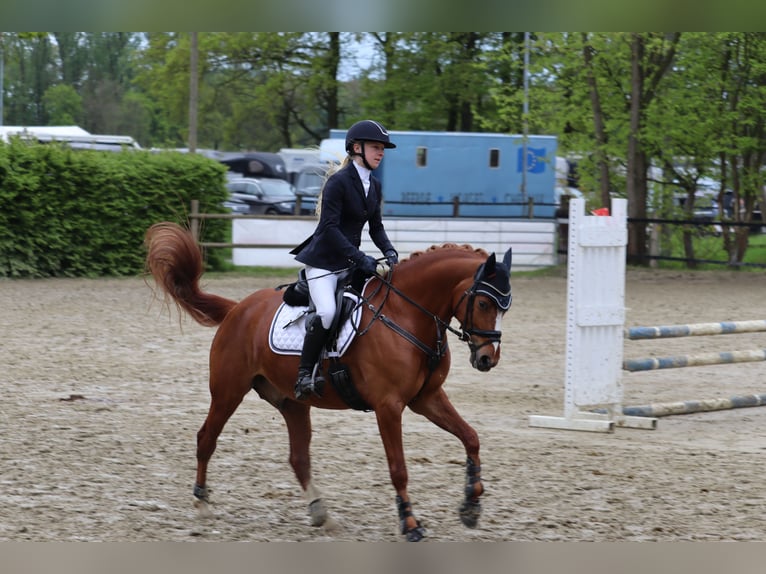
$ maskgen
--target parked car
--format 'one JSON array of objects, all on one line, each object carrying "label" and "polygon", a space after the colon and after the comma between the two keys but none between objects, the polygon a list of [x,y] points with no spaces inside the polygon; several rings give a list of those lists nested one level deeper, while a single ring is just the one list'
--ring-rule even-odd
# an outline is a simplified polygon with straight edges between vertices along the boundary
[{"label": "parked car", "polygon": [[241,200],[231,197],[223,202],[223,206],[233,213],[240,214],[250,214],[250,208],[249,204]]},{"label": "parked car", "polygon": [[[229,199],[223,205],[236,213],[276,215],[295,215],[297,197],[293,186],[285,180],[272,178],[232,178],[227,181],[226,186],[230,194]],[[311,198],[301,197],[300,215],[314,215],[316,200]]]},{"label": "parked car", "polygon": [[275,153],[267,152],[252,152],[240,153],[232,152],[226,154],[218,160],[227,166],[229,171],[233,171],[243,178],[274,178],[288,180],[288,175],[285,163],[282,157]]}]

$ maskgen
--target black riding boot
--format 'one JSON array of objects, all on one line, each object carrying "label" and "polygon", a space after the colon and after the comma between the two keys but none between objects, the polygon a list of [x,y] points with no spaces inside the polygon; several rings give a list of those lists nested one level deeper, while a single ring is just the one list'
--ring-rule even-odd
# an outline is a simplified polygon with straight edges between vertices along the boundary
[{"label": "black riding boot", "polygon": [[298,378],[295,387],[295,397],[299,400],[307,399],[312,394],[321,396],[325,381],[318,370],[316,378],[312,378],[314,367],[320,357],[321,352],[328,338],[329,331],[323,327],[320,316],[315,316],[308,326],[303,345],[298,374]]}]

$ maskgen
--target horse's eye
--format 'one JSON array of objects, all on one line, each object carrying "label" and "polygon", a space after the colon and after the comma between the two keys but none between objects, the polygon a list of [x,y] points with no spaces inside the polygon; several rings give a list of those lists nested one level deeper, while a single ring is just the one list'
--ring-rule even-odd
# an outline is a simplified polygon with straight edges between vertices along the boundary
[{"label": "horse's eye", "polygon": [[479,303],[479,309],[483,311],[488,309],[488,305],[486,301],[482,300],[480,300]]}]

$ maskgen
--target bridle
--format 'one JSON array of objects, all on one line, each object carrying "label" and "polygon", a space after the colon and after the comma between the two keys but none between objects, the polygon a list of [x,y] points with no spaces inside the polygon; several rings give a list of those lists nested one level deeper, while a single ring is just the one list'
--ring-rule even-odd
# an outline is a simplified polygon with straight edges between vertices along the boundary
[{"label": "bridle", "polygon": [[[498,330],[477,329],[473,325],[473,311],[477,294],[485,295],[494,302],[498,310],[504,313],[511,305],[510,288],[506,294],[482,278],[483,263],[477,271],[472,286],[461,295],[450,316],[458,319],[460,329],[455,328],[435,314],[424,307],[393,285],[390,278],[394,270],[389,271],[388,277],[377,276],[379,283],[378,288],[368,296],[360,296],[363,302],[374,315],[367,326],[357,333],[361,335],[367,332],[375,320],[379,320],[386,326],[423,351],[428,357],[429,370],[433,371],[447,352],[446,331],[453,332],[461,342],[466,342],[471,353],[472,362],[478,350],[486,345],[500,343],[502,333]],[[434,349],[403,328],[382,312],[391,292],[395,293],[405,301],[433,319],[436,329],[436,345]],[[383,300],[377,308],[370,301],[385,285],[387,289]],[[456,314],[464,299],[466,303],[466,311],[462,321]],[[473,337],[487,338],[480,344],[475,344]]]},{"label": "bridle", "polygon": [[488,277],[485,273],[486,262],[477,269],[474,278],[474,282],[469,290],[464,293],[456,308],[460,305],[463,299],[467,297],[465,322],[471,327],[462,329],[466,337],[474,335],[488,339],[478,346],[469,338],[467,342],[473,354],[484,346],[495,343],[500,344],[501,332],[496,330],[485,330],[473,328],[473,314],[475,307],[475,299],[478,294],[484,295],[493,301],[499,312],[505,313],[510,307],[512,303],[512,297],[510,283],[507,276],[498,276],[497,266]]},{"label": "bridle", "polygon": [[[477,287],[480,283],[477,279],[468,290],[464,292],[455,308],[458,309],[463,300],[466,300],[466,313],[459,332],[455,331],[461,341],[466,342],[471,352],[471,357],[475,356],[477,351],[485,346],[497,343],[499,345],[501,341],[501,331],[497,330],[493,330],[477,329],[473,327],[473,316],[475,300],[477,293]],[[487,339],[478,346],[473,340],[473,335]],[[494,298],[491,297],[495,303],[499,311],[505,312]]]}]

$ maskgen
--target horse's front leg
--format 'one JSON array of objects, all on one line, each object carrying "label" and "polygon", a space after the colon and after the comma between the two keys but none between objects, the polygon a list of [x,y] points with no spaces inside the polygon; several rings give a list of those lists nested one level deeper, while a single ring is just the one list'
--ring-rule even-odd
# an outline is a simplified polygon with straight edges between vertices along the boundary
[{"label": "horse's front leg", "polygon": [[310,453],[310,444],[312,431],[310,416],[310,409],[308,405],[289,400],[284,402],[280,409],[287,426],[290,447],[289,456],[289,462],[302,489],[308,505],[308,510],[312,526],[324,526],[328,519],[327,511],[319,491],[312,483]]},{"label": "horse's front leg", "polygon": [[439,388],[432,393],[422,396],[408,406],[415,412],[423,415],[439,427],[456,436],[464,446],[467,458],[466,467],[466,480],[464,492],[464,499],[459,509],[460,518],[465,526],[472,528],[477,526],[481,511],[480,498],[484,491],[483,484],[481,480],[481,463],[479,455],[479,439],[476,432],[459,414],[449,400],[443,389]]},{"label": "horse's front leg", "polygon": [[425,530],[414,516],[407,489],[408,476],[403,452],[402,429],[402,408],[397,409],[395,405],[376,410],[376,415],[381,437],[387,458],[391,480],[396,492],[396,500],[401,534],[405,535],[407,541],[414,542],[422,540],[425,535]]}]

